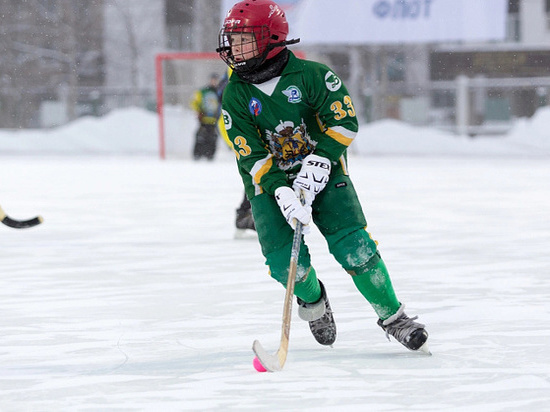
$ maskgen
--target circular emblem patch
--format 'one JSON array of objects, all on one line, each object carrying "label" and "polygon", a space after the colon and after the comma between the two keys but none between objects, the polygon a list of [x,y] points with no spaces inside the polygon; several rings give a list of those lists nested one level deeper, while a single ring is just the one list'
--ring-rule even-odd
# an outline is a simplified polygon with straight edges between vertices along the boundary
[{"label": "circular emblem patch", "polygon": [[289,104],[290,103],[297,103],[301,102],[302,94],[298,87],[291,85],[286,89],[281,92],[286,96],[287,96]]},{"label": "circular emblem patch", "polygon": [[256,98],[254,97],[253,96],[249,102],[249,110],[252,115],[256,116],[260,115],[261,111],[262,111],[262,107],[261,102]]},{"label": "circular emblem patch", "polygon": [[338,76],[336,76],[333,72],[329,71],[328,71],[325,76],[325,82],[327,89],[333,92],[339,90],[342,85],[342,83]]},{"label": "circular emblem patch", "polygon": [[226,110],[222,110],[222,116],[224,124],[225,129],[227,130],[231,129],[232,125],[232,119],[230,115]]}]

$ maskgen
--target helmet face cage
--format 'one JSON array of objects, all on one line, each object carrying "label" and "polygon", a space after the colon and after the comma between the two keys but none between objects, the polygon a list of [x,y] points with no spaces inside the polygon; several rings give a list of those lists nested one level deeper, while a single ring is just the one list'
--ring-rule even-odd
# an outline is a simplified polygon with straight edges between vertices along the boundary
[{"label": "helmet face cage", "polygon": [[[219,46],[218,51],[223,61],[236,72],[245,73],[252,72],[262,64],[266,59],[268,54],[272,49],[269,45],[271,41],[269,28],[265,25],[261,26],[250,26],[230,27],[224,26],[220,31],[218,40]],[[244,34],[251,34],[249,41],[242,41],[237,45],[232,45],[232,37],[242,36]],[[251,57],[250,49],[255,51]],[[235,49],[239,49],[237,55]]]}]

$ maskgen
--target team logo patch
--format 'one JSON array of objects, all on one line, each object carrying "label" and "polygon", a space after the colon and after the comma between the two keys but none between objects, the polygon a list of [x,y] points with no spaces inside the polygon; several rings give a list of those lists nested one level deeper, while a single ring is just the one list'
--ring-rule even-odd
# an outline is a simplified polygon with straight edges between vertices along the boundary
[{"label": "team logo patch", "polygon": [[327,89],[333,92],[339,90],[342,85],[342,83],[338,76],[336,76],[333,72],[329,71],[328,71],[325,76],[325,82]]},{"label": "team logo patch", "polygon": [[255,116],[259,116],[262,110],[262,106],[260,101],[256,98],[254,97],[253,96],[249,102],[249,105],[248,105],[250,113]]},{"label": "team logo patch", "polygon": [[316,144],[311,138],[307,132],[307,128],[305,123],[302,119],[300,124],[296,125],[293,121],[281,121],[279,125],[275,128],[275,131],[265,130],[266,136],[269,142],[270,151],[274,154],[278,167],[283,170],[289,170],[301,162],[309,154],[313,152]]},{"label": "team logo patch", "polygon": [[225,129],[227,130],[231,129],[232,125],[232,119],[230,115],[226,110],[222,110],[222,116],[224,124]]},{"label": "team logo patch", "polygon": [[286,89],[281,92],[286,96],[287,96],[289,104],[290,103],[297,103],[301,102],[302,94],[298,87],[291,85]]}]

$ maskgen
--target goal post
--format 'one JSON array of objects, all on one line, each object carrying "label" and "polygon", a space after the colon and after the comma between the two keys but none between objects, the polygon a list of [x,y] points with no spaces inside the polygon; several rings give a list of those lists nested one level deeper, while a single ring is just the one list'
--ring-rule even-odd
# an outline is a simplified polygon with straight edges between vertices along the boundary
[{"label": "goal post", "polygon": [[185,157],[189,156],[195,132],[198,127],[198,122],[195,115],[190,109],[189,104],[194,92],[207,84],[211,73],[216,73],[221,77],[227,69],[226,64],[220,59],[218,54],[213,52],[175,52],[171,53],[160,53],[155,56],[155,65],[159,144],[159,155],[162,160],[168,157]]}]

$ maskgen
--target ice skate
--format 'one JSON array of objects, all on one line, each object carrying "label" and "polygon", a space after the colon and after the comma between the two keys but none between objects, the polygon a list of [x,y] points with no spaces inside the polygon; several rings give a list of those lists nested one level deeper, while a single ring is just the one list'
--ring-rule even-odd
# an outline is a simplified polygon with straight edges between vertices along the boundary
[{"label": "ice skate", "polygon": [[235,239],[244,239],[257,238],[257,234],[255,228],[255,224],[253,218],[252,213],[250,209],[237,209],[236,222],[236,226]]},{"label": "ice skate", "polygon": [[420,351],[431,355],[427,344],[428,334],[424,325],[416,322],[417,316],[410,318],[404,313],[404,305],[401,305],[396,314],[385,320],[379,319],[378,324],[386,333],[388,340],[390,340],[389,335],[393,336],[396,340],[407,348],[412,351]]},{"label": "ice skate", "polygon": [[321,288],[321,297],[316,303],[307,303],[298,298],[298,314],[301,319],[308,321],[310,329],[317,342],[323,345],[332,346],[336,339],[337,333],[332,310],[323,284],[319,281]]}]

